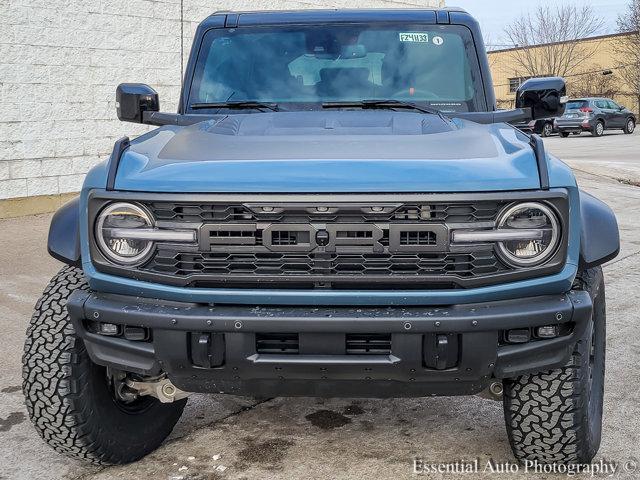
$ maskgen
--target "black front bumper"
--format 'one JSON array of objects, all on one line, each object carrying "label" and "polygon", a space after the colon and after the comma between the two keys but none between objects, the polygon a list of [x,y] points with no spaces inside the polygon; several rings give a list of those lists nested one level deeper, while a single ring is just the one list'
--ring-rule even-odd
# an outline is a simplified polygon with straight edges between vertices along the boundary
[{"label": "black front bumper", "polygon": [[[337,397],[358,396],[381,397],[470,394],[483,390],[491,381],[559,367],[567,362],[575,344],[585,330],[591,316],[592,304],[587,292],[573,291],[566,294],[445,307],[366,308],[217,306],[171,302],[82,291],[75,291],[67,304],[76,331],[83,338],[93,362],[141,374],[155,374],[165,371],[176,386],[186,391],[262,396],[288,396],[292,395]],[[565,334],[554,339],[537,339],[516,345],[504,342],[505,330],[562,324]],[[151,333],[151,341],[136,341],[94,333],[96,322],[147,328]],[[267,334],[274,337],[285,333],[295,340],[295,349],[277,353],[260,351],[256,340]],[[348,338],[364,338],[369,334],[388,339],[388,351],[383,352],[349,349]]]}]

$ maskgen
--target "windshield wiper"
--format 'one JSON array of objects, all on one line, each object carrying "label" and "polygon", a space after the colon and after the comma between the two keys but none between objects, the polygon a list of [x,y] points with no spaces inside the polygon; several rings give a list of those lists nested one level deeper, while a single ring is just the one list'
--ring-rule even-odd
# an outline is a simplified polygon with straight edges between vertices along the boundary
[{"label": "windshield wiper", "polygon": [[277,103],[269,103],[254,101],[230,101],[226,102],[220,102],[198,103],[191,104],[190,108],[195,110],[198,109],[212,109],[216,108],[237,109],[252,109],[278,111],[279,109]]},{"label": "windshield wiper", "polygon": [[442,116],[442,112],[433,108],[419,106],[413,103],[399,100],[389,99],[375,99],[373,100],[352,101],[336,102],[326,102],[322,103],[322,108],[357,108],[368,109],[385,108],[402,108],[414,110],[435,115]]}]

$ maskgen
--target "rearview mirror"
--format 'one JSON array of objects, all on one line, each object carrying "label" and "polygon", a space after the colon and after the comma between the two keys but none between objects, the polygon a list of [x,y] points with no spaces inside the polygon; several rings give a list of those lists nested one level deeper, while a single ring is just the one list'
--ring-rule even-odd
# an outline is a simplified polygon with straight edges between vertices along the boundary
[{"label": "rearview mirror", "polygon": [[516,93],[516,108],[531,108],[532,119],[536,119],[560,116],[564,113],[566,103],[568,99],[566,95],[566,85],[564,79],[560,77],[543,77],[527,79],[519,88]]},{"label": "rearview mirror", "polygon": [[117,87],[116,94],[116,105],[118,120],[136,123],[145,123],[143,115],[144,111],[159,112],[159,98],[157,92],[152,88],[146,84],[134,83],[122,83]]},{"label": "rearview mirror", "polygon": [[367,50],[365,46],[360,44],[356,44],[352,45],[346,45],[342,47],[341,54],[342,58],[350,59],[354,59],[365,58],[367,55]]}]

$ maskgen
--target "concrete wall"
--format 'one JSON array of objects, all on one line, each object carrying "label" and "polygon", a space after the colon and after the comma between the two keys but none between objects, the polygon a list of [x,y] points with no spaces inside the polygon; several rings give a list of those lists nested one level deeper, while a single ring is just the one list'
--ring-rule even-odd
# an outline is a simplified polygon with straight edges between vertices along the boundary
[{"label": "concrete wall", "polygon": [[0,0],[0,200],[21,197],[43,196],[45,203],[55,202],[55,196],[79,190],[86,172],[110,153],[114,140],[123,135],[136,136],[149,128],[117,122],[115,111],[115,88],[118,83],[135,81],[150,84],[159,92],[163,111],[176,111],[181,73],[181,44],[184,58],[188,55],[195,28],[202,19],[217,10],[291,9],[333,7],[414,8],[441,5],[443,0],[250,0],[228,1],[158,0]]}]

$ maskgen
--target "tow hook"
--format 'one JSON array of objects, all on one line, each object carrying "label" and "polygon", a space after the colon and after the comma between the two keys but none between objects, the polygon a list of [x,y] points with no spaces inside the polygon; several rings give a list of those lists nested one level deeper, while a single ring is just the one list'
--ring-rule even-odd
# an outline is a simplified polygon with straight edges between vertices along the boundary
[{"label": "tow hook", "polygon": [[163,403],[170,403],[188,397],[190,393],[182,391],[174,385],[172,383],[168,378],[164,377],[153,381],[136,381],[129,378],[125,380],[126,386],[135,391],[140,395],[144,395],[153,396]]},{"label": "tow hook", "polygon": [[492,400],[499,401],[502,401],[504,389],[501,381],[493,381],[486,389],[476,395],[485,398]]}]

